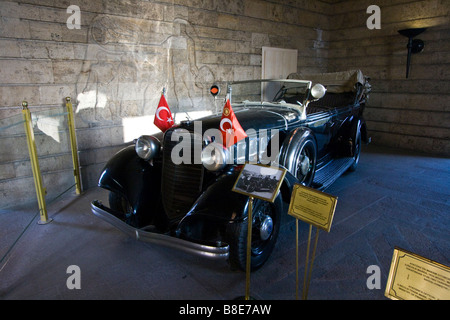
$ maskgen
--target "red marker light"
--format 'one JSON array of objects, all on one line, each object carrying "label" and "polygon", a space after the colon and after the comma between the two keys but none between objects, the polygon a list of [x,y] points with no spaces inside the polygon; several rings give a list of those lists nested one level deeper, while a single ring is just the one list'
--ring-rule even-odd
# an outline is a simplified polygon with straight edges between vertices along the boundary
[{"label": "red marker light", "polygon": [[220,93],[220,89],[219,86],[215,85],[213,85],[212,87],[211,85],[210,91],[211,95],[215,96],[219,94]]}]

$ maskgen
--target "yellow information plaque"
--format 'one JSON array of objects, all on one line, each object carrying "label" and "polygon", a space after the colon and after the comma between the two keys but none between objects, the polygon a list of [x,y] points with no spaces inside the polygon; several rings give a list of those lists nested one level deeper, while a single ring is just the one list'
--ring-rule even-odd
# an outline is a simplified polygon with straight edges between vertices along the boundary
[{"label": "yellow information plaque", "polygon": [[395,247],[392,260],[386,288],[385,292],[385,296],[391,299],[398,300],[450,300],[450,269],[449,267],[436,262]]},{"label": "yellow information plaque", "polygon": [[337,202],[337,197],[325,193],[314,189],[297,184],[295,184],[293,190],[288,213],[295,218],[315,226],[328,232],[330,231],[331,225]]}]

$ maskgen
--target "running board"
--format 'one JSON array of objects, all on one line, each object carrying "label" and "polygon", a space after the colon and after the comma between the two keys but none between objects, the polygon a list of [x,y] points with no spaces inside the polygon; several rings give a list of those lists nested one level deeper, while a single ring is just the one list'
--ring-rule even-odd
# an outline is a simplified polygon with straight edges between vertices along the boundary
[{"label": "running board", "polygon": [[315,172],[314,180],[312,186],[319,190],[323,190],[327,188],[339,178],[353,163],[353,158],[342,158],[334,159],[321,168]]}]

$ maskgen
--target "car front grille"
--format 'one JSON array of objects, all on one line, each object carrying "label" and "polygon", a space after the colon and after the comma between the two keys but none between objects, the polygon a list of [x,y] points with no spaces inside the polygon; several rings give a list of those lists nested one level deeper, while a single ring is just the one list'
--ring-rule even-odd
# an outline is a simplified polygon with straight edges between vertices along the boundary
[{"label": "car front grille", "polygon": [[203,172],[203,165],[194,163],[194,144],[196,139],[194,134],[190,134],[190,145],[191,159],[190,163],[175,164],[172,159],[172,150],[180,141],[172,141],[172,136],[176,129],[167,131],[164,137],[163,152],[163,159],[162,182],[161,186],[163,205],[166,213],[169,219],[176,219],[185,215],[189,210],[201,192],[202,188]]}]

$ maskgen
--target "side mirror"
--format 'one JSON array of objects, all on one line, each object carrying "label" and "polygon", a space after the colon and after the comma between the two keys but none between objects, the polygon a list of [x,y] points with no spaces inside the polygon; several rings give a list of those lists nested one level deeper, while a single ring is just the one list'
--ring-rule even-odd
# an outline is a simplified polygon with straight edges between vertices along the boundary
[{"label": "side mirror", "polygon": [[327,90],[322,84],[315,84],[311,89],[311,94],[313,98],[317,99],[317,100],[322,98],[325,94]]}]

